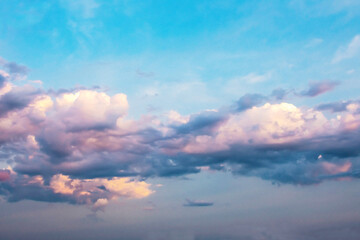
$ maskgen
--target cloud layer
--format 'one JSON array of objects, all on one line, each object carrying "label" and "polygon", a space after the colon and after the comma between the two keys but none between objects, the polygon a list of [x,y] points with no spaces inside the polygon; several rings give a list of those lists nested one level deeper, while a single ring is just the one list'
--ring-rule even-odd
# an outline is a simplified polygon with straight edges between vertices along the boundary
[{"label": "cloud layer", "polygon": [[[255,176],[277,183],[301,184],[305,185],[319,183],[325,180],[342,180],[360,177],[359,165],[360,125],[360,105],[358,101],[322,104],[314,108],[298,107],[290,103],[282,102],[289,91],[277,88],[270,97],[257,94],[245,94],[233,105],[215,110],[208,110],[184,117],[175,111],[170,111],[166,119],[144,116],[138,120],[133,120],[126,116],[129,106],[125,93],[111,96],[101,91],[85,89],[52,93],[26,85],[18,86],[13,84],[14,74],[26,74],[25,68],[12,64],[10,68],[5,61],[0,80],[0,160],[10,167],[0,170],[0,193],[9,201],[18,201],[24,199],[89,205],[94,211],[101,210],[111,200],[122,197],[139,198],[145,197],[152,193],[151,186],[144,181],[150,177],[174,177],[199,172],[203,169],[226,171],[247,176]],[[337,84],[327,81],[310,85],[308,90],[304,91],[299,95],[314,97],[331,89]],[[322,110],[336,112],[336,116],[326,116]],[[201,206],[197,202],[189,200],[187,206]]]}]

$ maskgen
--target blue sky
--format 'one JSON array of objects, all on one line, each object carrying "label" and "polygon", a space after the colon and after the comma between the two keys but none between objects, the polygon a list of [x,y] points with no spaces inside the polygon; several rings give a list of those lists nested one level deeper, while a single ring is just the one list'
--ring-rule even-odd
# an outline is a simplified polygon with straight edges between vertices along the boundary
[{"label": "blue sky", "polygon": [[[193,104],[195,109],[180,107],[173,102],[165,108],[176,108],[187,113],[206,108],[215,108],[230,101],[247,92],[271,92],[275,87],[292,88],[305,88],[309,81],[333,80],[339,81],[348,86],[359,76],[354,70],[359,62],[353,59],[346,59],[336,64],[331,63],[340,48],[345,48],[358,33],[360,7],[356,1],[319,1],[315,3],[308,1],[271,1],[196,1],[149,1],[145,2],[127,1],[110,2],[80,1],[39,2],[13,1],[1,4],[1,13],[3,20],[1,26],[2,35],[0,43],[1,51],[4,58],[23,63],[31,69],[29,78],[43,80],[45,88],[71,88],[75,85],[90,86],[99,86],[116,91],[124,92],[132,98],[134,105],[148,91],[155,95],[162,86],[171,83],[183,84],[198,83],[202,94],[210,99],[204,103]],[[250,75],[261,77],[250,84],[234,83],[237,79]],[[356,97],[357,89],[345,94],[337,93],[342,98]],[[158,108],[162,108],[154,97],[147,100]],[[231,85],[231,79],[237,90],[226,91]],[[189,90],[187,97],[194,94]]]},{"label": "blue sky", "polygon": [[360,224],[358,198],[360,160],[358,146],[360,142],[360,2],[356,0],[222,1],[183,1],[89,0],[29,1],[0,1],[0,239],[26,239],[28,235],[40,239],[98,239],[102,230],[104,239],[211,239],[309,240],[357,239]]}]

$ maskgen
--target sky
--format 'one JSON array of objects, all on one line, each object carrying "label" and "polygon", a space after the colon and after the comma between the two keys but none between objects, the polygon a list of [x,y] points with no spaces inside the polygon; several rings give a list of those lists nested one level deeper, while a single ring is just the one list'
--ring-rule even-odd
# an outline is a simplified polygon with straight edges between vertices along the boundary
[{"label": "sky", "polygon": [[0,239],[102,239],[159,240],[357,240],[360,233],[360,97],[360,2],[356,0],[298,0],[280,1],[214,0],[210,1],[64,0],[44,1],[0,0]]}]

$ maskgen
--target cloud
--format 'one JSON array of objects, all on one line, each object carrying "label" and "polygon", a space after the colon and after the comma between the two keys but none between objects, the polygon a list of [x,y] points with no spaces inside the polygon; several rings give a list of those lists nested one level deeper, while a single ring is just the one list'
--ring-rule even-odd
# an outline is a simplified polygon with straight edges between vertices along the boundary
[{"label": "cloud", "polygon": [[310,84],[308,89],[301,92],[300,94],[301,96],[314,97],[320,95],[324,93],[332,90],[339,84],[338,82],[330,81],[324,81],[320,82],[315,82]]},{"label": "cloud", "polygon": [[271,94],[271,96],[277,100],[283,100],[288,94],[290,92],[281,88],[276,88],[278,89],[274,89]]},{"label": "cloud", "polygon": [[6,72],[2,70],[0,70],[0,88],[2,88],[7,80],[8,80],[10,75]]},{"label": "cloud", "polygon": [[67,129],[73,131],[80,131],[86,129],[101,130],[114,127],[116,124],[116,120],[127,113],[128,105],[126,95],[122,94],[117,94],[111,97],[104,93],[90,90],[81,90],[74,93],[67,93],[61,94],[56,98],[55,103],[56,111],[57,115],[56,119],[63,122]]},{"label": "cloud", "polygon": [[237,102],[237,110],[239,111],[243,111],[249,109],[262,103],[268,99],[264,96],[259,94],[246,94],[240,98]]},{"label": "cloud", "polygon": [[140,77],[146,78],[150,78],[156,75],[155,74],[154,72],[145,72],[138,69],[136,71],[136,75],[138,75]]},{"label": "cloud", "polygon": [[283,89],[281,88],[277,88],[272,91],[270,95],[267,96],[265,95],[254,93],[250,94],[246,94],[239,98],[240,99],[236,102],[235,107],[236,111],[244,111],[253,107],[258,106],[266,102],[275,102],[283,100],[293,91]]},{"label": "cloud", "polygon": [[358,109],[360,105],[360,101],[340,101],[338,102],[334,102],[321,104],[316,107],[319,110],[325,110],[330,111],[334,113],[337,112],[352,111],[356,111],[360,110]]},{"label": "cloud", "polygon": [[261,75],[254,73],[249,73],[249,74],[240,78],[240,79],[249,83],[255,83],[262,82],[267,80],[271,77],[271,73],[269,73]]},{"label": "cloud", "polygon": [[305,48],[312,48],[317,46],[321,44],[321,42],[322,44],[324,40],[320,38],[315,38],[313,39],[312,39],[308,42],[309,43],[305,45]]},{"label": "cloud", "polygon": [[14,62],[8,62],[4,64],[4,67],[8,70],[10,74],[14,74],[27,75],[29,71],[29,70],[26,66],[18,64]]},{"label": "cloud", "polygon": [[10,179],[10,171],[5,169],[4,171],[4,169],[0,169],[0,182],[6,181]]},{"label": "cloud", "polygon": [[[0,66],[1,66],[10,74],[5,73],[7,76],[11,78],[11,80],[20,80],[25,79],[30,70],[29,69],[29,68],[24,65],[19,64],[15,62],[10,62],[0,57]],[[0,83],[1,81],[1,75],[4,76],[4,71],[2,70],[0,70]],[[1,83],[0,86],[1,88]]]},{"label": "cloud", "polygon": [[235,77],[226,82],[224,89],[227,92],[234,95],[238,94],[240,88],[241,90],[245,85],[250,84],[255,84],[267,81],[272,78],[272,74],[273,73],[269,72],[263,74],[259,74],[253,72],[246,75],[240,76]]},{"label": "cloud", "polygon": [[342,61],[346,59],[349,59],[354,57],[360,53],[360,34],[356,35],[355,35],[347,47],[343,47],[337,50],[334,57],[333,58],[332,63],[337,63]]},{"label": "cloud", "polygon": [[66,0],[62,0],[63,5],[71,11],[75,12],[76,13],[80,13],[83,18],[93,18],[95,15],[96,10],[101,6],[94,0],[80,0],[75,2],[73,1]]},{"label": "cloud", "polygon": [[[181,156],[182,162],[186,162],[187,157],[190,165],[213,166],[225,163],[225,168],[236,174],[256,176],[279,183],[306,184],[318,183],[328,179],[336,179],[339,175],[324,171],[324,167],[321,163],[327,161],[342,164],[346,161],[352,161],[352,167],[348,169],[346,174],[355,177],[356,168],[359,164],[357,158],[360,152],[355,146],[360,142],[358,137],[359,115],[346,112],[339,118],[329,120],[320,112],[312,109],[302,110],[291,104],[283,103],[279,104],[266,104],[260,107],[255,107],[241,113],[231,114],[227,121],[214,130],[216,134],[209,136],[192,136],[182,150],[189,156]],[[319,158],[319,154],[324,157]]]},{"label": "cloud", "polygon": [[[139,119],[130,119],[127,115],[129,105],[125,94],[120,93],[111,96],[99,89],[76,89],[72,91],[49,92],[31,87],[12,85],[6,80],[0,90],[0,106],[2,110],[0,117],[0,161],[10,166],[12,170],[0,170],[0,193],[9,201],[19,201],[23,199],[53,202],[64,202],[87,205],[94,211],[103,210],[107,203],[116,198],[142,198],[151,194],[150,185],[143,181],[150,177],[175,177],[198,173],[204,168],[247,176],[254,176],[281,184],[299,184],[304,185],[320,183],[324,181],[359,178],[360,157],[360,104],[355,100],[337,103],[321,104],[315,108],[298,107],[290,103],[277,101],[284,99],[288,92],[279,88],[269,96],[257,94],[246,94],[233,105],[183,116],[172,110],[166,117],[144,116]],[[328,90],[333,83],[324,82],[312,85],[303,94],[307,96],[314,96]],[[326,116],[322,110],[337,112],[337,117]],[[188,204],[193,205],[199,202],[189,200]]]},{"label": "cloud", "polygon": [[223,114],[216,111],[204,111],[204,112],[197,114],[192,115],[188,121],[188,122],[179,126],[174,126],[178,134],[179,133],[184,134],[192,132],[192,133],[197,132],[201,132],[205,133],[207,132],[211,132],[211,130],[225,120],[225,118]]},{"label": "cloud", "polygon": [[10,112],[14,110],[20,110],[26,107],[39,95],[40,95],[41,91],[38,90],[28,86],[24,86],[26,87],[21,87],[15,88],[11,91],[2,95],[0,95],[0,115],[5,115],[9,112]]},{"label": "cloud", "polygon": [[[272,104],[268,103],[257,107],[251,103],[241,111],[230,112],[222,110],[205,111],[185,118],[173,112],[169,117],[168,123],[149,119],[139,120],[127,120],[125,116],[128,105],[125,96],[120,94],[112,96],[92,90],[79,90],[78,92],[60,94],[54,98],[44,95],[39,95],[22,108],[15,108],[6,116],[0,117],[0,128],[2,121],[11,124],[15,121],[22,122],[21,126],[28,126],[18,129],[4,126],[3,149],[13,160],[13,168],[18,174],[37,175],[49,177],[60,173],[70,178],[85,179],[115,177],[148,177],[153,176],[168,177],[200,172],[200,166],[208,166],[214,169],[224,163],[235,173],[250,175],[255,174],[265,178],[278,177],[264,172],[271,171],[275,166],[302,159],[310,161],[320,154],[328,155],[330,159],[357,156],[358,152],[352,145],[358,141],[353,133],[347,136],[352,140],[347,144],[335,144],[335,140],[345,135],[347,130],[357,130],[359,123],[356,107],[348,107],[342,118],[329,120],[321,112],[311,109],[301,109],[289,103]],[[92,108],[87,107],[86,103],[91,103]],[[320,146],[317,142],[321,140],[324,144]]]},{"label": "cloud", "polygon": [[[58,174],[52,176],[48,184],[41,175],[31,177],[24,175],[20,175],[13,173],[12,175],[1,178],[2,183],[0,187],[0,191],[9,201],[14,202],[26,199],[50,202],[67,202],[73,204],[87,205],[94,211],[103,210],[108,203],[119,198],[143,198],[153,193],[150,189],[150,184],[130,178],[120,178],[116,177],[108,179],[103,178],[87,179],[73,179],[66,175]],[[0,172],[0,176],[5,176],[5,172],[5,171]],[[8,175],[11,172],[6,172]]]},{"label": "cloud", "polygon": [[186,203],[182,205],[185,207],[204,207],[213,206],[214,204],[213,202],[199,201],[186,199]]}]

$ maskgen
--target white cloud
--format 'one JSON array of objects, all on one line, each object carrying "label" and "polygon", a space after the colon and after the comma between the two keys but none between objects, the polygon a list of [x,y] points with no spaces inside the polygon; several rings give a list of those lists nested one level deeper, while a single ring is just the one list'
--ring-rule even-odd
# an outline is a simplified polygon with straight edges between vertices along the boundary
[{"label": "white cloud", "polygon": [[309,48],[317,46],[323,42],[323,39],[319,38],[316,38],[312,39],[309,43],[305,45],[305,48]]},{"label": "white cloud", "polygon": [[337,63],[342,61],[343,60],[355,57],[357,55],[360,53],[360,34],[359,34],[355,36],[348,45],[347,47],[342,47],[339,49],[337,51],[332,61],[332,63]]},{"label": "white cloud", "polygon": [[272,74],[268,72],[268,73],[262,75],[255,73],[250,73],[246,75],[239,78],[239,80],[245,81],[249,83],[256,83],[263,82],[269,79],[270,79],[271,75]]},{"label": "white cloud", "polygon": [[250,84],[254,84],[267,81],[268,80],[272,77],[272,73],[268,72],[263,74],[259,74],[255,72],[251,72],[251,73],[242,76],[238,76],[231,79],[225,84],[224,88],[225,92],[230,93],[235,95],[239,95],[239,89],[243,89],[244,85]]}]

